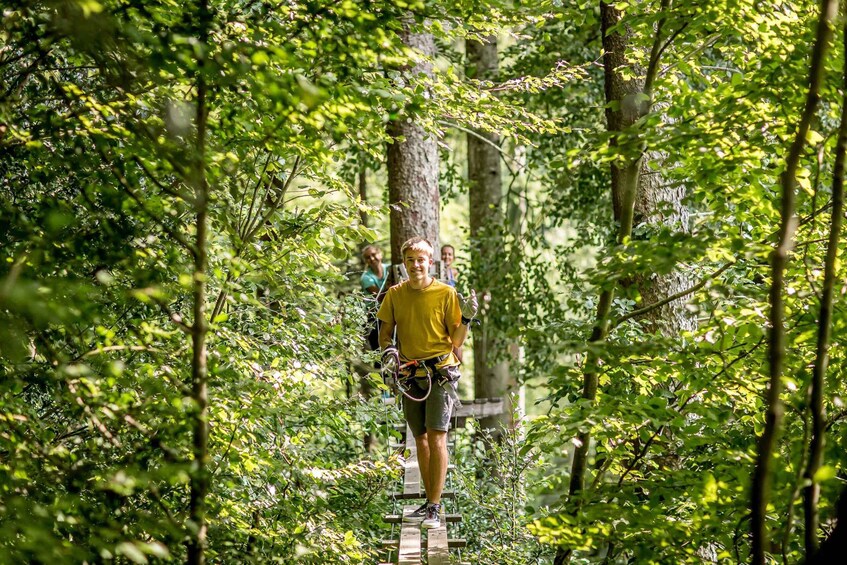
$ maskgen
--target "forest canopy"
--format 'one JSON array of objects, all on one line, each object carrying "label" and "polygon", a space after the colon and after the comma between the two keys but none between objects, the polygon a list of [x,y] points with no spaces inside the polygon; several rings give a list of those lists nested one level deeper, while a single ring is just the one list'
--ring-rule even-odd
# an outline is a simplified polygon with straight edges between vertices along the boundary
[{"label": "forest canopy", "polygon": [[455,249],[459,291],[481,296],[480,322],[465,347],[461,393],[469,398],[505,397],[512,413],[467,424],[456,440],[454,486],[462,503],[463,563],[827,563],[843,553],[847,438],[847,300],[841,231],[847,133],[847,13],[838,1],[591,2],[521,1],[3,0],[0,63],[0,563],[375,563],[383,560],[385,497],[401,471],[388,424],[400,419],[363,340],[374,306],[359,289],[362,247],[375,243],[395,265],[404,234],[423,235]]}]

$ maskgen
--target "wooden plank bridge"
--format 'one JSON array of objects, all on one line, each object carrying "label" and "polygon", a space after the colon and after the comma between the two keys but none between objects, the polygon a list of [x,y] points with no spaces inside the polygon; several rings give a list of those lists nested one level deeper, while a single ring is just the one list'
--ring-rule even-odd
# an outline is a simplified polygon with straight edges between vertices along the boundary
[{"label": "wooden plank bridge", "polygon": [[[448,482],[442,495],[442,505],[441,526],[422,531],[420,522],[404,523],[402,519],[403,515],[413,512],[424,498],[422,484],[415,443],[408,425],[398,428],[404,435],[404,442],[390,445],[392,449],[405,449],[407,456],[404,462],[403,491],[388,493],[395,512],[384,517],[384,522],[391,525],[392,539],[382,540],[382,546],[388,553],[388,561],[382,564],[413,565],[446,565],[460,562],[451,557],[450,550],[464,548],[467,542],[461,538],[451,538],[448,533],[448,526],[461,524],[462,515],[457,512],[456,493],[446,488],[450,482],[450,475],[453,465],[448,465]],[[464,401],[456,411],[448,438],[448,449],[452,450],[453,441],[449,441],[467,418],[479,418],[501,414],[505,410],[503,399],[481,399]],[[451,506],[456,513],[447,514],[444,510],[448,500],[452,502]],[[426,531],[426,540],[421,534]],[[414,501],[410,505],[407,501]]]}]

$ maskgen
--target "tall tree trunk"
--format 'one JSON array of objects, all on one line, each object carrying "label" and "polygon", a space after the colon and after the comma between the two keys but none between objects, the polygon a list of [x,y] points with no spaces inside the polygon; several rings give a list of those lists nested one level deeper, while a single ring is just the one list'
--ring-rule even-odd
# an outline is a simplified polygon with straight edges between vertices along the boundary
[{"label": "tall tree trunk", "polygon": [[[387,156],[392,264],[402,264],[400,249],[404,241],[414,236],[427,238],[437,251],[438,247],[440,205],[438,183],[438,151],[436,139],[414,123],[413,118],[403,115],[388,124],[388,134],[393,140],[388,147]],[[408,29],[402,35],[405,44],[432,58],[437,52],[432,34],[411,33]],[[408,71],[413,75],[421,73],[432,75],[431,63],[420,63]]]},{"label": "tall tree trunk", "polygon": [[808,132],[816,110],[824,68],[824,62],[831,35],[830,27],[837,12],[838,4],[837,0],[822,0],[811,64],[809,85],[804,109],[781,176],[782,199],[780,213],[781,219],[777,244],[771,255],[770,319],[768,359],[769,369],[769,387],[767,393],[765,427],[759,440],[756,463],[751,482],[751,525],[752,543],[751,558],[753,565],[764,565],[766,561],[765,554],[769,538],[766,522],[767,507],[770,495],[771,466],[774,448],[784,410],[781,398],[782,378],[785,350],[784,307],[783,298],[784,274],[789,254],[793,246],[793,238],[797,223],[795,213],[796,173]]},{"label": "tall tree trunk", "polygon": [[[685,190],[683,186],[668,186],[660,174],[661,166],[652,168],[646,166],[647,162],[660,163],[663,157],[659,153],[651,151],[646,154],[634,207],[634,224],[648,223],[658,226],[664,226],[679,232],[689,233],[689,212],[683,201]],[[640,319],[649,332],[657,331],[668,337],[678,336],[682,331],[692,331],[696,329],[696,316],[685,307],[685,299],[681,298],[650,310]],[[655,304],[691,286],[691,282],[682,269],[676,269],[670,273],[635,277],[634,282],[641,296],[643,306]]]},{"label": "tall tree trunk", "polygon": [[[644,91],[643,83],[637,79],[626,79],[621,72],[627,65],[625,56],[631,32],[627,26],[614,33],[608,33],[609,29],[619,24],[623,14],[612,5],[601,2],[601,21],[603,37],[605,85],[607,127],[608,131],[618,134],[628,128],[649,111],[649,104],[639,100]],[[640,153],[636,158],[622,164],[614,164],[611,169],[613,205],[615,219],[619,222],[617,241],[621,242],[632,234],[635,196],[638,191],[642,161]],[[591,434],[587,431],[580,434],[573,462],[569,491],[572,496],[582,490]],[[604,340],[608,333],[608,318],[615,290],[609,289],[600,294],[595,326],[590,339],[592,343]],[[583,389],[583,397],[593,401],[596,396],[598,375],[596,354],[589,354],[585,365]],[[617,134],[609,141],[613,147],[618,144]]]},{"label": "tall tree trunk", "polygon": [[[360,394],[366,401],[373,396],[373,388],[368,373],[370,372],[357,366],[352,369],[360,374]],[[358,186],[359,196],[362,203],[368,203],[367,167],[363,162],[360,166],[358,174]],[[377,436],[370,430],[366,430],[363,439],[364,450],[372,453],[376,446],[375,440]],[[360,221],[361,225],[367,227],[369,218],[365,210],[360,210]],[[371,351],[366,332],[363,347],[364,351]],[[347,389],[352,388],[348,380],[347,382]],[[370,325],[365,329],[369,331],[372,327]],[[351,391],[348,390],[348,399]],[[364,159],[364,153],[360,157]],[[367,244],[363,241],[362,245]]]},{"label": "tall tree trunk", "polygon": [[[207,264],[207,245],[209,186],[206,176],[207,85],[205,78],[205,57],[202,48],[198,60],[196,87],[197,97],[196,122],[196,136],[193,175],[196,237],[194,247],[192,350],[192,397],[194,405],[193,467],[191,477],[189,515],[191,526],[187,557],[188,565],[201,565],[205,562],[206,530],[206,497],[209,486],[208,463],[209,459],[208,446],[209,427],[208,418],[208,379],[206,345],[208,326],[205,313]],[[202,46],[208,42],[208,33],[211,17],[206,0],[199,0],[199,40]]]},{"label": "tall tree trunk", "polygon": [[[511,377],[505,351],[499,352],[502,359],[495,361],[498,346],[504,349],[508,347],[498,336],[497,321],[501,319],[498,306],[506,302],[496,284],[501,278],[496,271],[500,268],[504,249],[502,232],[504,220],[499,142],[498,134],[478,131],[467,135],[468,159],[469,199],[472,272],[470,282],[482,297],[490,296],[489,309],[480,316],[481,323],[473,332],[474,378],[474,393],[476,398],[502,397],[516,390],[516,383]],[[467,40],[467,77],[495,81],[498,76],[498,54],[496,37],[490,37],[483,43]],[[501,428],[512,426],[512,410],[499,415],[481,419],[481,427],[492,430],[492,436],[499,436]]]},{"label": "tall tree trunk", "polygon": [[[650,111],[652,104],[652,87],[657,71],[664,15],[658,22],[649,64],[644,80],[629,78],[622,72],[628,65],[626,54],[632,33],[628,26],[619,27],[613,32],[609,31],[620,24],[623,14],[612,5],[601,1],[600,5],[604,55],[604,85],[606,101],[607,130],[613,134],[610,143],[613,147],[618,146],[620,134],[632,128],[636,122]],[[615,162],[611,168],[611,179],[614,217],[618,222],[617,242],[621,243],[631,236],[634,218],[634,207],[639,188],[644,153],[642,148],[634,158],[622,163]],[[568,498],[573,499],[583,490],[591,439],[590,429],[579,433],[572,464]],[[589,343],[598,343],[606,339],[609,331],[609,317],[615,289],[606,289],[599,296],[595,325]],[[583,398],[593,402],[597,395],[599,372],[599,359],[593,347],[587,355],[584,367]],[[558,548],[554,563],[558,565],[565,563],[570,559],[570,549]],[[669,0],[663,0],[662,5],[663,12],[669,7]]]},{"label": "tall tree trunk", "polygon": [[[368,203],[367,171],[367,167],[365,164],[361,164],[358,174],[358,190],[360,199],[362,203]],[[364,210],[360,210],[360,221],[361,225],[367,227],[369,223],[368,220],[368,213]]]},{"label": "tall tree trunk", "polygon": [[[645,166],[648,162],[661,160],[662,156],[654,151],[646,151],[637,172],[631,167],[612,167],[612,189],[614,216],[619,223],[624,218],[626,203],[634,199],[633,224],[647,223],[670,226],[686,232],[689,228],[688,209],[683,204],[684,188],[667,186],[660,173],[661,167],[654,171]],[[609,131],[621,131],[629,127],[649,110],[643,107],[645,90],[652,90],[652,79],[649,74],[643,78],[644,69],[634,68],[627,79],[621,70],[632,66],[624,57],[630,43],[631,29],[608,37],[606,31],[621,20],[622,13],[601,7],[603,32],[605,93],[607,102],[620,101],[620,111],[606,106],[606,116]],[[696,326],[696,319],[684,306],[684,301],[680,299],[651,310],[642,319],[650,331],[661,331],[664,335],[675,336],[682,330],[693,330]],[[677,270],[667,275],[657,274],[650,277],[639,276],[632,280],[641,295],[644,305],[654,304],[688,287],[690,282],[683,273]],[[651,60],[654,67],[658,62],[658,42],[654,42]],[[662,3],[662,10],[670,8],[670,1]],[[641,176],[637,181],[630,177],[634,174]],[[662,210],[670,210],[671,214],[663,215]],[[656,34],[661,33],[661,22]],[[614,137],[611,145],[617,145]]]},{"label": "tall tree trunk", "polygon": [[[816,354],[812,375],[810,408],[812,420],[812,438],[810,446],[808,462],[804,474],[804,478],[807,485],[804,490],[805,546],[807,558],[813,556],[818,549],[818,504],[820,493],[820,486],[815,477],[822,464],[826,423],[826,417],[823,400],[824,381],[829,359],[828,353],[831,335],[832,310],[838,251],[838,246],[843,218],[845,161],[847,154],[847,50],[845,48],[844,93],[833,175],[831,222],[826,256],[824,266],[824,278],[818,323]],[[847,47],[847,24],[843,31],[843,45]]]}]

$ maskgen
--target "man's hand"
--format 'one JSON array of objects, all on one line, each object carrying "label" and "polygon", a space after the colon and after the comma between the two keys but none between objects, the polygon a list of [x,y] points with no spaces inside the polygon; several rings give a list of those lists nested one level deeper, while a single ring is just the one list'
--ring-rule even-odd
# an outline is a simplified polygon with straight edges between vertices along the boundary
[{"label": "man's hand", "polygon": [[399,353],[397,349],[393,347],[384,348],[382,355],[381,362],[382,371],[384,375],[395,376],[399,369]]},{"label": "man's hand", "polygon": [[465,319],[470,320],[474,319],[478,311],[478,302],[475,291],[472,289],[469,296],[466,299],[460,292],[458,296],[460,303],[463,322]]},{"label": "man's hand", "polygon": [[391,394],[397,396],[398,392],[397,387],[397,379],[399,367],[399,353],[397,349],[393,347],[389,347],[383,350],[381,361],[381,369],[384,384],[387,386]]}]

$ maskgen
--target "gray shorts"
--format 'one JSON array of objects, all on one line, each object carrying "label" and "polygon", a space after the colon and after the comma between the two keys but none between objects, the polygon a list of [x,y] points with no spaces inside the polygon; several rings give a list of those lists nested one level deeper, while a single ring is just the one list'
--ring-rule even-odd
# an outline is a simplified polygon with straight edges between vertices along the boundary
[{"label": "gray shorts", "polygon": [[[451,376],[454,380],[438,384],[439,377],[436,373],[433,379],[432,390],[427,399],[421,402],[416,402],[404,396],[403,401],[403,409],[406,420],[414,436],[417,437],[425,433],[429,430],[448,431],[454,406],[454,401],[444,388],[451,387],[455,393],[458,386],[458,367],[450,367]],[[426,393],[427,381],[423,379],[412,379],[410,385],[410,394],[421,398]]]}]

